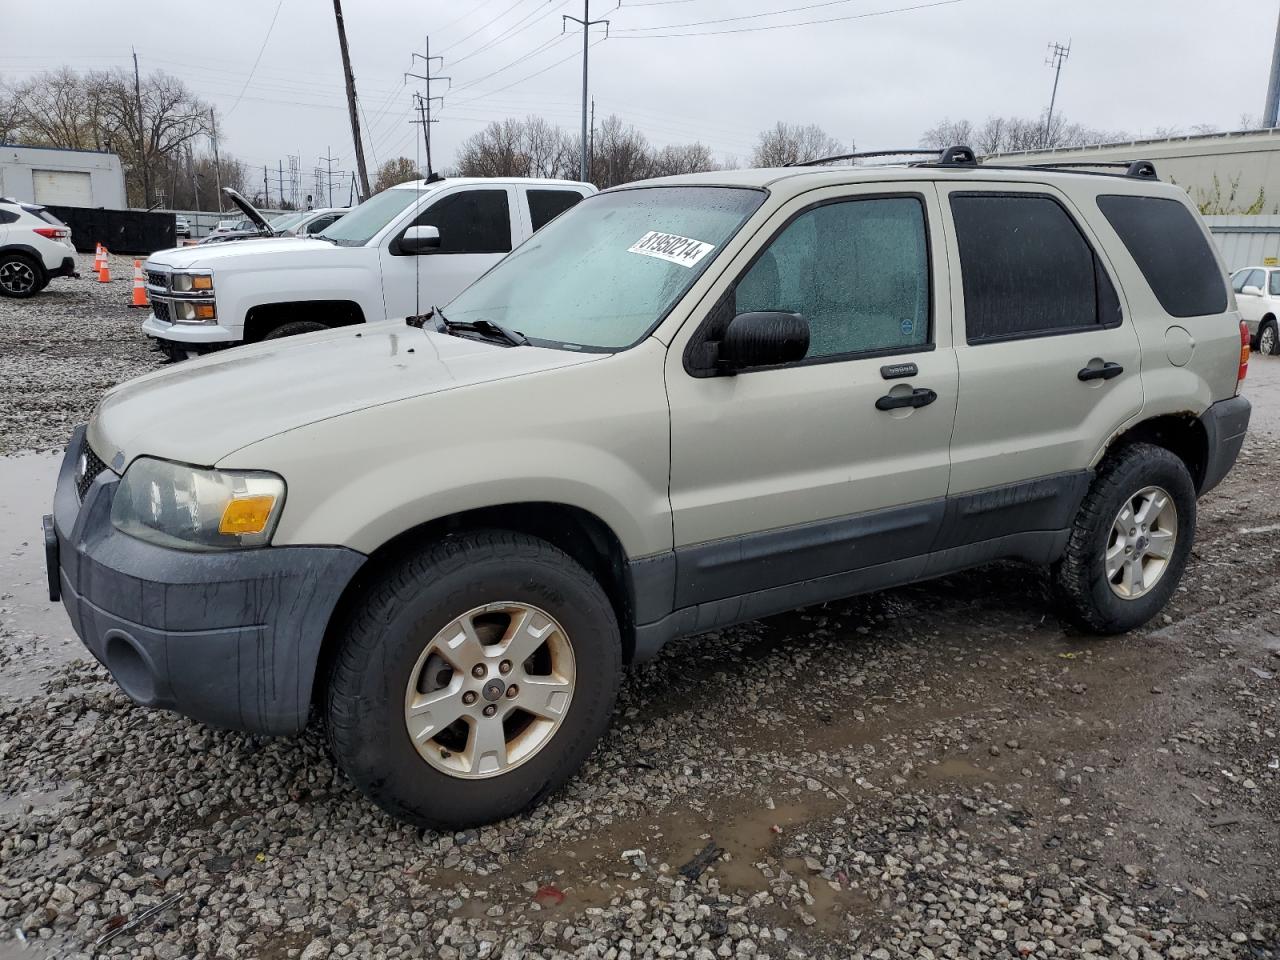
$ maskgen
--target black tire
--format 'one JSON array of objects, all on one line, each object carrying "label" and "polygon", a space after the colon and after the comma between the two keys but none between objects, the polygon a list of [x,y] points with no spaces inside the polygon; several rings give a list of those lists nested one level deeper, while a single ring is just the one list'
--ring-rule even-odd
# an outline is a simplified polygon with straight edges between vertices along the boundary
[{"label": "black tire", "polygon": [[29,256],[19,253],[0,254],[0,296],[21,299],[32,297],[41,291],[47,282],[47,277],[42,266]]},{"label": "black tire", "polygon": [[1269,319],[1264,321],[1259,330],[1257,341],[1257,349],[1260,354],[1273,356],[1280,354],[1280,332],[1274,320]]},{"label": "black tire", "polygon": [[[1068,617],[1086,629],[1102,634],[1118,634],[1140,626],[1159,613],[1178,585],[1194,541],[1197,503],[1193,481],[1183,460],[1164,448],[1145,443],[1128,444],[1108,456],[1103,462],[1076,516],[1064,556],[1054,567],[1053,578],[1056,591]],[[1147,486],[1158,486],[1170,494],[1177,516],[1177,536],[1166,568],[1149,592],[1131,599],[1117,595],[1106,574],[1104,559],[1114,521],[1126,501]]]},{"label": "black tire", "polygon": [[[583,763],[609,724],[621,676],[621,642],[615,614],[601,586],[568,556],[543,540],[505,531],[482,531],[445,538],[411,552],[377,571],[342,626],[324,697],[330,747],[340,767],[364,794],[392,816],[422,827],[458,829],[503,819],[530,808],[566,782]],[[456,617],[475,607],[502,600],[534,604],[559,621],[571,642],[577,679],[561,725],[537,752],[506,772],[483,779],[463,779],[433,767],[416,750],[405,724],[405,691],[420,654],[435,635]]]},{"label": "black tire", "polygon": [[330,328],[325,324],[317,321],[291,321],[283,324],[269,331],[262,339],[270,340],[326,330]]}]

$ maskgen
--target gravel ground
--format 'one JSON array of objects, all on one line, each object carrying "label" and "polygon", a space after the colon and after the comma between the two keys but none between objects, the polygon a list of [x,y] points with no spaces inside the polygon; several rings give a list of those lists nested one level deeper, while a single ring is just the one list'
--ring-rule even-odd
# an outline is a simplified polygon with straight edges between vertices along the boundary
[{"label": "gravel ground", "polygon": [[[129,704],[93,662],[55,667],[38,695],[0,698],[0,957],[42,955],[233,958],[420,957],[948,958],[953,957],[1280,957],[1280,560],[1277,437],[1260,428],[1230,478],[1201,504],[1199,541],[1177,597],[1157,624],[1115,640],[1079,635],[1055,618],[1040,572],[1012,563],[682,640],[628,675],[611,732],[571,786],[535,812],[496,826],[447,835],[405,828],[376,811],[332,767],[317,729],[294,741],[223,732]],[[124,307],[106,312],[82,280],[90,300],[61,300],[103,336],[43,340],[38,326],[14,339],[14,306],[0,303],[4,345],[0,374],[27,369],[26,389],[4,392],[0,437],[7,450],[55,447],[105,386],[155,363]],[[22,674],[40,650],[67,637],[65,617],[52,609],[42,621],[0,627],[0,674]],[[15,549],[18,582],[39,582],[38,552]],[[1261,391],[1280,385],[1280,360],[1254,360]],[[53,301],[16,307],[40,311],[46,334],[65,323]]]}]

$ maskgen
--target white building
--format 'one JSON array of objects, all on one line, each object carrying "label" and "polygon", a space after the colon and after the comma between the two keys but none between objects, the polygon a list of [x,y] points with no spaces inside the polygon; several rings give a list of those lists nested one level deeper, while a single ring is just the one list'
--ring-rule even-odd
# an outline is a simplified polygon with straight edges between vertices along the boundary
[{"label": "white building", "polygon": [[0,195],[21,201],[49,205],[90,208],[127,209],[123,170],[118,155],[107,152],[0,144]]},{"label": "white building", "polygon": [[1044,162],[1074,163],[1131,161],[1141,159],[1153,161],[1160,179],[1182,185],[1205,214],[1280,214],[1280,128],[1261,130],[1113,143],[1050,150],[1006,153],[987,158],[994,163],[1018,164]]}]

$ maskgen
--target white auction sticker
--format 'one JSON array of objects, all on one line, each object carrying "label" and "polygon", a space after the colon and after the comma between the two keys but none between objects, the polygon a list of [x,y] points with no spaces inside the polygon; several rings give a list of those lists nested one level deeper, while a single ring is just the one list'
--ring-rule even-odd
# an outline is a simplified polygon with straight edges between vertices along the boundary
[{"label": "white auction sticker", "polygon": [[687,267],[692,267],[714,249],[714,245],[693,239],[656,231],[650,231],[628,249],[630,252],[661,259]]}]

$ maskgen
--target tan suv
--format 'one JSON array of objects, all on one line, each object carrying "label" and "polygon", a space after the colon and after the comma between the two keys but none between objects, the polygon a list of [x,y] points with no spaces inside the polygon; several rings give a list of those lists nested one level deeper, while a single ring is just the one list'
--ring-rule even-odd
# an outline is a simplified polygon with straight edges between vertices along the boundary
[{"label": "tan suv", "polygon": [[457,827],[506,817],[540,800],[574,774],[608,724],[624,665],[653,656],[669,638],[1013,557],[1049,566],[1068,615],[1101,634],[1136,628],[1160,610],[1176,587],[1194,540],[1197,500],[1234,465],[1251,410],[1238,391],[1249,353],[1223,267],[1183,190],[1158,182],[1149,163],[1119,173],[983,166],[959,147],[916,165],[725,171],[640,183],[589,197],[536,234],[440,311],[242,348],[145,376],[112,390],[71,440],[46,528],[51,594],[61,596],[79,636],[132,699],[220,725],[277,735],[301,731],[314,707],[325,719],[334,756],[356,784],[389,813],[417,824]]}]

